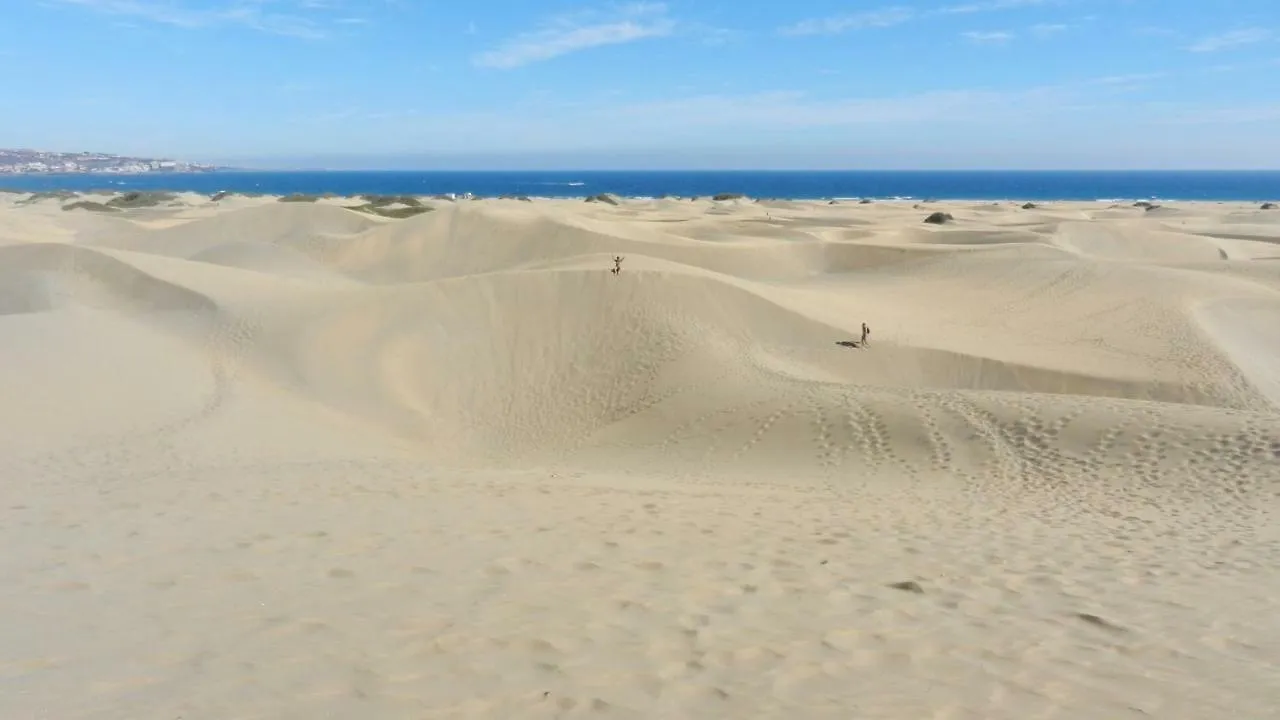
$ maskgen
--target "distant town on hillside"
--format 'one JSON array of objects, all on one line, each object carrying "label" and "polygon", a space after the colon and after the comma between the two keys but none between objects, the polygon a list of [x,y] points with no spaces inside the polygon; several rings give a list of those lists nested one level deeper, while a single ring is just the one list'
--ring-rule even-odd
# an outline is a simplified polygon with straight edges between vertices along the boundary
[{"label": "distant town on hillside", "polygon": [[73,153],[44,151],[25,149],[0,149],[0,175],[25,174],[87,174],[91,173],[128,174],[159,172],[209,172],[224,169],[216,166],[173,160],[123,156],[94,152],[81,152]]}]

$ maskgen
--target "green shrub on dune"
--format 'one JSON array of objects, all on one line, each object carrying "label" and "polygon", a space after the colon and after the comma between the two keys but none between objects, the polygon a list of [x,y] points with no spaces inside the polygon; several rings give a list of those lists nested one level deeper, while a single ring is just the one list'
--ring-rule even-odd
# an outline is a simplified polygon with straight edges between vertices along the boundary
[{"label": "green shrub on dune", "polygon": [[411,207],[420,207],[422,203],[417,197],[406,195],[377,195],[367,194],[360,196],[369,206],[380,208],[392,205],[403,205]]},{"label": "green shrub on dune", "polygon": [[119,209],[102,203],[90,201],[77,201],[61,207],[64,211],[79,210],[83,210],[95,212],[118,212]]},{"label": "green shrub on dune", "polygon": [[379,206],[371,203],[366,203],[361,205],[345,206],[347,209],[381,217],[396,219],[403,219],[433,211],[434,208],[418,204],[410,206],[396,207]]},{"label": "green shrub on dune", "polygon": [[164,192],[126,192],[107,201],[106,205],[116,209],[131,209],[152,207],[165,203],[172,203],[178,199],[175,194]]},{"label": "green shrub on dune", "polygon": [[68,191],[59,190],[57,191],[45,191],[32,193],[28,198],[17,202],[24,204],[30,204],[46,200],[56,200],[61,201],[74,200],[79,197],[79,193]]}]

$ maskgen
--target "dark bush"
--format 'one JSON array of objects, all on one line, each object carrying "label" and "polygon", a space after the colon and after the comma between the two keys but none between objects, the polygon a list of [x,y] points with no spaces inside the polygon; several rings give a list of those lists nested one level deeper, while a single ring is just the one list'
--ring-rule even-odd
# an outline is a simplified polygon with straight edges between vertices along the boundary
[{"label": "dark bush", "polygon": [[152,207],[177,200],[177,196],[172,193],[162,192],[127,192],[113,198],[106,203],[110,207],[122,209],[131,209]]},{"label": "dark bush", "polygon": [[99,202],[85,201],[77,201],[64,206],[61,208],[65,211],[78,210],[83,210],[95,212],[118,212],[118,209]]}]

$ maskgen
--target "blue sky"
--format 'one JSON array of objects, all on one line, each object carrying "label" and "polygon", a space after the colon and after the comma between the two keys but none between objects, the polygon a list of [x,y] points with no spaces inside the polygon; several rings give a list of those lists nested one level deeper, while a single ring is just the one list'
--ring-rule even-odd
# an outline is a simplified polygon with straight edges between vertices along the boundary
[{"label": "blue sky", "polygon": [[567,0],[13,0],[6,5],[0,57],[9,67],[0,106],[0,146],[164,156],[258,167],[447,168],[1280,168],[1280,0],[931,0],[871,2],[824,0],[670,0],[662,2]]}]

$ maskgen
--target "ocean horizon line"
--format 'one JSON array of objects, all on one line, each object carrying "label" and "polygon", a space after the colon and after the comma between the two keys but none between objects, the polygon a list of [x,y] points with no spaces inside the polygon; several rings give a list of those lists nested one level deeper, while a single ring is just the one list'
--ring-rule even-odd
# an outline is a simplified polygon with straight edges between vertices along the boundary
[{"label": "ocean horizon line", "polygon": [[734,193],[757,199],[826,200],[835,198],[922,199],[961,201],[1094,201],[1110,199],[1185,201],[1274,201],[1280,197],[1280,170],[1197,170],[1193,171],[1081,170],[759,170],[559,170],[555,171],[439,170],[275,170],[255,169],[184,172],[32,174],[0,176],[0,187],[21,191],[161,191],[212,194],[223,191],[272,195],[469,195],[481,197],[534,196],[553,198],[583,198],[603,194],[633,198],[671,196],[695,198]]}]

